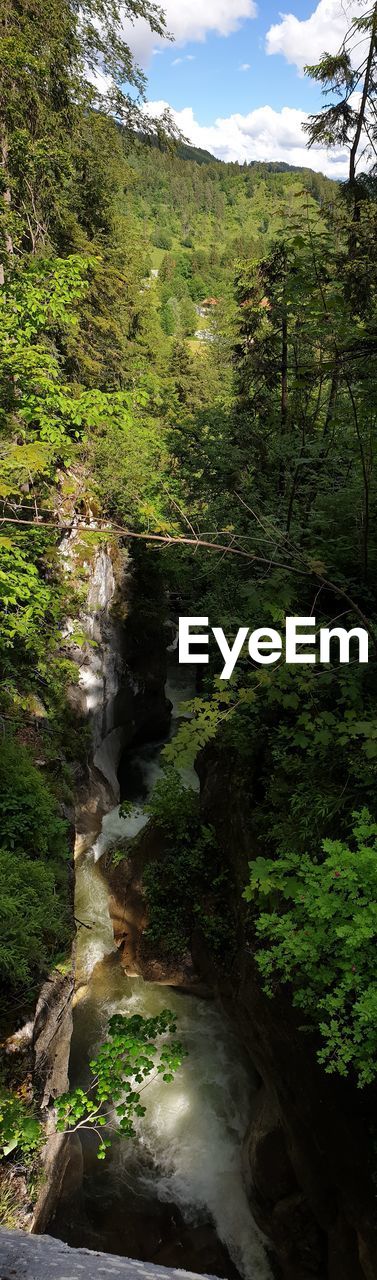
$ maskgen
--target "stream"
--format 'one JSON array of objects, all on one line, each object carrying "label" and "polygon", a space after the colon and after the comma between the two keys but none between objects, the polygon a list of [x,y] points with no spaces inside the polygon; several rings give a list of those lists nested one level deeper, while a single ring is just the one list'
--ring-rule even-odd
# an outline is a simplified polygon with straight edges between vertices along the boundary
[{"label": "stream", "polygon": [[[177,1035],[189,1053],[173,1082],[167,1085],[158,1076],[145,1089],[146,1116],[136,1122],[136,1138],[115,1140],[103,1163],[96,1160],[97,1139],[88,1132],[81,1136],[84,1167],[82,1186],[65,1185],[49,1232],[71,1244],[238,1280],[269,1280],[271,1273],[263,1242],[251,1216],[243,1183],[241,1163],[242,1143],[251,1114],[255,1089],[251,1067],[217,1002],[125,975],[115,949],[108,907],[108,890],[98,864],[102,854],[118,839],[136,835],[148,821],[143,806],[160,772],[161,742],[144,745],[128,755],[120,773],[121,797],[133,801],[130,816],[120,819],[118,805],[104,817],[100,834],[90,851],[78,861],[76,873],[75,915],[83,923],[78,929],[77,958],[77,990],[70,1064],[70,1085],[88,1084],[88,1062],[105,1035],[108,1021],[115,1012],[152,1016],[168,1006],[177,1016]],[[185,673],[173,664],[165,691],[173,706],[171,735],[175,732],[180,720],[180,703],[193,694]],[[198,786],[197,775],[187,771],[186,784]]]}]

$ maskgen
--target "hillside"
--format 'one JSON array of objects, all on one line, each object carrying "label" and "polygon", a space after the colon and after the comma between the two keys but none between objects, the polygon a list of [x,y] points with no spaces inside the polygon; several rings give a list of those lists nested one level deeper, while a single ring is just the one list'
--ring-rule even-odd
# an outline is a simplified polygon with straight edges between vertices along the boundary
[{"label": "hillside", "polygon": [[198,305],[209,296],[219,301],[232,297],[237,265],[251,258],[259,259],[266,252],[276,236],[293,229],[301,218],[337,199],[337,185],[308,169],[295,169],[285,165],[270,164],[235,165],[216,160],[207,153],[192,152],[190,148],[180,146],[174,151],[164,151],[146,143],[129,152],[130,182],[126,190],[127,206],[132,209],[144,238],[148,269],[160,273],[156,288],[163,330],[171,335],[191,336],[198,327],[190,302]]}]

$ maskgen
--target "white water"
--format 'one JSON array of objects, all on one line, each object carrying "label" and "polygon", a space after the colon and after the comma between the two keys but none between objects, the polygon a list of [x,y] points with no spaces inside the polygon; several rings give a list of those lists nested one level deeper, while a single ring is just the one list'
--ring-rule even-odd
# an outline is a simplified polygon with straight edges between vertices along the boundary
[{"label": "white water", "polygon": [[177,1015],[178,1033],[189,1053],[172,1084],[166,1085],[159,1076],[145,1089],[143,1101],[147,1108],[146,1116],[138,1122],[138,1136],[135,1143],[114,1148],[113,1162],[118,1182],[122,1179],[127,1185],[136,1156],[141,1162],[139,1180],[143,1190],[153,1191],[158,1176],[158,1199],[178,1205],[187,1223],[197,1223],[202,1218],[204,1208],[213,1220],[219,1237],[227,1248],[232,1260],[245,1280],[268,1280],[270,1272],[261,1238],[252,1220],[242,1179],[241,1153],[246,1121],[250,1113],[250,1076],[240,1058],[239,1047],[216,1004],[150,984],[132,981],[132,994],[116,1005],[117,1010],[151,1016],[168,1005]]},{"label": "white water", "polygon": [[[129,818],[119,818],[119,805],[104,817],[101,832],[94,846],[77,869],[75,915],[91,929],[78,928],[78,960],[79,982],[89,984],[75,1011],[73,1058],[77,1066],[86,1063],[105,1033],[108,1020],[114,1012],[151,1015],[168,1006],[177,1014],[177,1034],[189,1052],[174,1081],[168,1085],[158,1078],[150,1083],[142,1096],[148,1112],[139,1125],[136,1139],[116,1142],[103,1168],[107,1191],[111,1182],[117,1195],[122,1183],[126,1201],[128,1185],[143,1195],[177,1205],[188,1223],[211,1219],[243,1280],[269,1280],[271,1274],[261,1238],[251,1216],[242,1180],[241,1163],[242,1141],[250,1118],[253,1089],[250,1066],[243,1063],[241,1050],[217,1004],[184,995],[176,990],[127,978],[119,966],[106,958],[115,953],[106,887],[96,862],[103,852],[120,839],[136,835],[148,820],[141,804],[136,802]],[[135,754],[148,794],[161,771],[158,745],[143,748]],[[179,671],[179,679],[168,682],[167,695],[173,703],[173,732],[179,721],[179,703],[193,695]]]},{"label": "white water", "polygon": [[77,923],[77,946],[76,961],[77,987],[88,982],[95,966],[107,955],[111,954],[114,950],[113,930],[108,907],[108,890],[102,878],[96,871],[93,855],[91,852],[76,870],[75,907],[75,915]]}]

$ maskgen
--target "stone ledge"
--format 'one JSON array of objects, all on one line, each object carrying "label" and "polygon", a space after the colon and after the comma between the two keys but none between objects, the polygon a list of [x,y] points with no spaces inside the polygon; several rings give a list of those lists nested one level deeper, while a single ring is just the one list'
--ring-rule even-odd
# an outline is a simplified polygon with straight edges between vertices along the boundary
[{"label": "stone ledge", "polygon": [[212,1277],[199,1277],[190,1272],[186,1272],[178,1269],[161,1267],[140,1261],[127,1259],[112,1255],[94,1252],[84,1249],[72,1249],[60,1241],[47,1236],[38,1236],[16,1231],[0,1230],[0,1280],[108,1280],[171,1280],[216,1280]]}]

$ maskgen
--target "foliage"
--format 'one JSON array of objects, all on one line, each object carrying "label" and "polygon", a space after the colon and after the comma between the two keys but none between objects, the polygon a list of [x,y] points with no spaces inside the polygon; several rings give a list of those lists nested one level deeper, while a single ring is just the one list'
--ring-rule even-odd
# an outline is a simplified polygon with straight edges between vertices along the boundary
[{"label": "foliage", "polygon": [[[371,4],[369,11],[361,16],[353,16],[341,46],[337,53],[325,53],[318,64],[307,67],[308,73],[322,85],[327,100],[322,112],[310,117],[306,127],[311,145],[321,143],[328,147],[339,144],[348,146],[350,156],[348,188],[353,200],[353,217],[356,222],[360,219],[360,203],[368,192],[370,177],[375,175],[376,165],[376,146],[375,101],[377,66],[377,4]],[[369,171],[369,176],[357,172],[357,167],[362,160]],[[356,242],[352,237],[352,248]],[[331,94],[332,101],[327,101]]]},{"label": "foliage", "polygon": [[[3,440],[0,474],[1,491],[8,513],[26,496],[20,515],[20,523],[4,524],[0,547],[0,645],[4,674],[12,677],[15,665],[17,671],[38,666],[46,655],[46,635],[54,652],[64,606],[58,570],[52,575],[52,555],[57,536],[44,529],[38,506],[51,503],[51,488],[56,480],[57,468],[72,461],[72,443],[105,422],[120,420],[123,426],[129,419],[129,399],[120,393],[111,397],[103,392],[82,388],[62,378],[60,363],[54,344],[56,325],[65,333],[74,331],[77,325],[76,304],[83,294],[88,263],[75,254],[64,260],[34,261],[13,272],[0,300],[0,424]],[[28,537],[22,527],[36,512],[39,524]]]},{"label": "foliage", "polygon": [[[145,78],[124,38],[123,19],[144,18],[156,35],[166,31],[161,8],[147,0],[128,0],[122,5],[115,0],[108,5],[101,0],[88,0],[79,7],[71,0],[37,0],[33,9],[5,0],[2,13],[1,98],[3,177],[6,197],[2,211],[1,249],[4,262],[10,248],[35,253],[49,241],[67,246],[79,233],[80,221],[77,215],[83,193],[75,188],[79,167],[85,157],[88,117],[96,112],[111,113],[131,127],[143,123],[143,129],[161,135],[163,125],[150,122],[139,112],[145,89]],[[95,185],[96,168],[93,158],[91,172],[86,174],[86,189],[91,188],[92,218],[98,216],[99,196],[104,226],[109,194]]]},{"label": "foliage", "polygon": [[186,1053],[179,1041],[165,1038],[176,1033],[176,1022],[172,1012],[165,1008],[159,1015],[146,1019],[139,1015],[128,1016],[116,1015],[110,1019],[107,1038],[90,1064],[92,1079],[87,1091],[79,1087],[75,1091],[61,1096],[57,1101],[58,1132],[75,1132],[84,1128],[93,1130],[99,1138],[98,1159],[104,1159],[111,1140],[108,1134],[109,1127],[114,1128],[115,1116],[117,1130],[128,1138],[135,1134],[134,1120],[145,1115],[146,1107],[140,1100],[142,1092],[155,1077],[161,1075],[166,1084],[172,1081]]},{"label": "foliage", "polygon": [[317,1056],[327,1072],[346,1076],[351,1072],[357,1076],[359,1087],[370,1083],[376,1078],[377,1060],[375,961],[377,926],[377,825],[366,809],[355,815],[352,844],[337,840],[322,841],[322,852],[316,859],[295,853],[279,856],[275,861],[259,857],[249,864],[250,880],[243,897],[256,908],[255,929],[258,945],[256,958],[267,994],[276,996],[280,983],[290,983],[294,1005],[304,1013],[306,1021],[320,1036],[322,1044]]},{"label": "foliage", "polygon": [[14,740],[5,740],[0,747],[0,802],[1,842],[17,857],[25,856],[32,859],[65,859],[67,852],[67,824],[56,814],[56,801],[41,773],[34,764],[27,749]]},{"label": "foliage", "polygon": [[111,399],[119,405],[119,411],[112,413],[112,429],[103,421],[103,426],[96,435],[91,452],[94,475],[101,500],[105,502],[110,513],[116,513],[117,517],[135,525],[160,530],[167,527],[166,503],[161,486],[161,479],[168,467],[168,458],[161,416],[162,399],[158,380],[152,375],[140,374],[133,394],[119,393]]},{"label": "foliage", "polygon": [[0,813],[1,817],[0,876],[2,888],[0,903],[1,934],[0,961],[2,996],[6,1002],[24,988],[33,987],[46,974],[59,948],[69,940],[70,924],[68,907],[67,868],[68,851],[66,825],[56,814],[56,800],[38,769],[34,765],[27,749],[17,742],[5,740],[0,747]]},{"label": "foliage", "polygon": [[1,931],[0,960],[2,1003],[8,1004],[15,994],[26,990],[31,994],[52,965],[57,951],[70,938],[70,924],[67,901],[67,874],[63,878],[59,864],[49,864],[26,857],[15,859],[14,853],[0,848],[0,874],[2,888],[0,906]]},{"label": "foliage", "polygon": [[174,837],[179,841],[183,840],[194,829],[199,817],[199,797],[193,790],[185,786],[178,772],[170,768],[155,786],[151,797],[147,806],[147,810],[154,819],[158,827],[169,837]]},{"label": "foliage", "polygon": [[143,874],[143,886],[146,897],[149,921],[145,936],[148,944],[170,959],[180,959],[191,945],[193,931],[201,929],[217,958],[228,956],[234,942],[233,923],[229,906],[226,899],[228,882],[226,873],[222,867],[213,829],[201,822],[198,795],[183,783],[178,773],[172,768],[168,768],[165,775],[155,786],[147,808],[164,837],[163,864],[159,861],[148,863]]},{"label": "foliage", "polygon": [[2,1087],[0,1094],[0,1147],[2,1158],[16,1151],[26,1159],[38,1150],[42,1141],[42,1126],[35,1113],[35,1108],[21,1098]]}]

